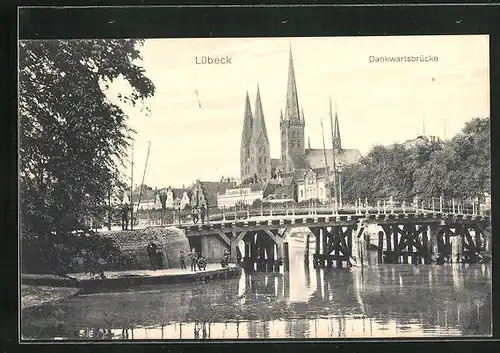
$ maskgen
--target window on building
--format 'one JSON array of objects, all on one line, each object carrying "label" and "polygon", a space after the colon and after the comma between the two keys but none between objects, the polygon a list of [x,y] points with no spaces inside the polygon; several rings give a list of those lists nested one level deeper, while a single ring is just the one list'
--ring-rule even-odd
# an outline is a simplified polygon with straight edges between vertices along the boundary
[{"label": "window on building", "polygon": [[294,141],[292,141],[290,142],[291,148],[294,148]]},{"label": "window on building", "polygon": [[304,197],[304,193],[303,190],[300,190],[300,193],[301,197]]},{"label": "window on building", "polygon": [[263,163],[267,163],[267,159],[264,155],[263,159]]}]

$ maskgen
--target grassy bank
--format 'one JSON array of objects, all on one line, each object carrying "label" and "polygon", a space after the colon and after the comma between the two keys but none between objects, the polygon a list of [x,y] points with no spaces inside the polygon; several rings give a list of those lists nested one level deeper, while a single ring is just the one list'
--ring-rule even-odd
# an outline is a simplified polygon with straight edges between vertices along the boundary
[{"label": "grassy bank", "polygon": [[78,293],[79,289],[78,288],[58,287],[41,286],[27,285],[21,285],[21,310],[31,307],[42,305],[48,303],[57,301],[74,295]]}]

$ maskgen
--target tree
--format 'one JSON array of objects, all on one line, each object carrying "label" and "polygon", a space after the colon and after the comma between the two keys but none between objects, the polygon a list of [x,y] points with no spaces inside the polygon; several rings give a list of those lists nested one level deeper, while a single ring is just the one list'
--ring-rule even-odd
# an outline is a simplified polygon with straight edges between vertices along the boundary
[{"label": "tree", "polygon": [[430,140],[414,145],[375,146],[370,152],[357,163],[346,168],[342,177],[343,199],[348,202],[353,202],[358,198],[378,199],[392,196],[399,200],[411,198],[416,195],[422,198],[427,198],[443,196],[449,198],[470,198],[478,196],[490,191],[491,183],[491,162],[489,118],[476,118],[466,123],[462,132],[453,137],[451,141],[444,143],[438,140]]},{"label": "tree", "polygon": [[21,41],[19,45],[19,63],[20,185],[21,236],[26,237],[48,237],[68,235],[72,231],[87,228],[86,219],[102,215],[109,200],[110,188],[116,188],[121,178],[119,170],[129,147],[132,132],[126,125],[127,117],[119,107],[108,100],[104,90],[117,79],[124,79],[130,86],[130,93],[119,96],[122,102],[134,105],[138,102],[153,95],[155,90],[153,83],[144,75],[144,70],[138,63],[141,59],[138,48],[143,42],[135,40],[52,40],[48,41]]}]

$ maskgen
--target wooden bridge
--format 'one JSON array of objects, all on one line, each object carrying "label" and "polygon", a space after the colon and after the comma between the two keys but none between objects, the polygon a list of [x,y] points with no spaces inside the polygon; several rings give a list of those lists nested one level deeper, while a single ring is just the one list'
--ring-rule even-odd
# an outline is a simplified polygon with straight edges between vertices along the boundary
[{"label": "wooden bridge", "polygon": [[[240,217],[237,213],[224,215],[219,219],[212,219],[205,224],[184,223],[175,225],[185,231],[192,244],[199,242],[198,247],[206,258],[213,259],[221,258],[223,250],[230,249],[232,261],[238,262],[242,259],[245,268],[268,271],[279,270],[279,266],[284,265],[284,269],[288,271],[288,237],[293,228],[308,228],[315,239],[315,247],[313,262],[316,267],[337,267],[362,266],[370,244],[378,249],[379,263],[420,263],[429,264],[434,262],[451,261],[477,262],[483,258],[484,253],[489,251],[490,237],[490,216],[479,213],[478,208],[455,207],[445,208],[441,205],[437,208],[405,206],[404,202],[397,207],[382,207],[379,201],[376,207],[365,205],[351,209],[344,209],[317,207],[261,210],[260,214]],[[378,232],[378,244],[371,244],[365,230],[370,224],[378,225],[382,230]],[[239,243],[244,241],[244,254],[239,253]],[[305,242],[305,254],[308,254],[309,234]],[[456,242],[457,246],[452,247],[452,242]]]}]

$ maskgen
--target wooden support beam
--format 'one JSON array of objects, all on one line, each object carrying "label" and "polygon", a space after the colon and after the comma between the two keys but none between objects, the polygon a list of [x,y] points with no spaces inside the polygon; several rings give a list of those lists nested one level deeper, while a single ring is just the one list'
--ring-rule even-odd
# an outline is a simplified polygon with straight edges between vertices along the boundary
[{"label": "wooden support beam", "polygon": [[279,237],[274,234],[269,230],[264,230],[264,231],[275,244],[280,245],[283,241],[283,239]]},{"label": "wooden support beam", "polygon": [[233,230],[233,238],[236,238],[237,242],[241,241],[245,236],[248,232],[247,230],[243,231],[238,234],[237,231]]},{"label": "wooden support beam", "polygon": [[384,233],[383,231],[379,231],[378,234],[378,250],[377,248],[378,262],[379,264],[383,263],[383,249]]},{"label": "wooden support beam", "polygon": [[309,265],[309,261],[310,243],[310,236],[309,232],[306,236],[305,242],[304,257],[304,263],[307,265]]},{"label": "wooden support beam", "polygon": [[347,248],[350,257],[349,264],[351,266],[355,264],[355,261],[352,254],[353,254],[353,233],[354,229],[351,227],[347,227],[346,231],[345,232],[347,239]]},{"label": "wooden support beam", "polygon": [[223,232],[221,230],[217,230],[216,232],[220,237],[228,246],[229,247],[231,246],[231,242],[229,237]]},{"label": "wooden support beam", "polygon": [[428,237],[428,226],[426,225],[422,225],[422,248],[421,250],[424,255],[424,263],[429,265],[430,261],[429,240]]},{"label": "wooden support beam", "polygon": [[[392,252],[391,239],[392,231],[390,226],[388,225],[382,225],[382,230],[383,228],[386,238],[386,247],[387,253],[391,253]],[[392,262],[390,258],[389,260],[387,257],[386,261],[389,263],[391,263]]]},{"label": "wooden support beam", "polygon": [[328,239],[328,230],[327,232],[326,228],[321,228],[322,238],[322,253],[323,255],[327,255],[328,247],[328,243],[327,245]]},{"label": "wooden support beam", "polygon": [[393,263],[395,264],[399,263],[399,248],[398,235],[400,230],[398,225],[394,225],[392,226],[393,242],[393,246],[394,250],[393,255]]}]

